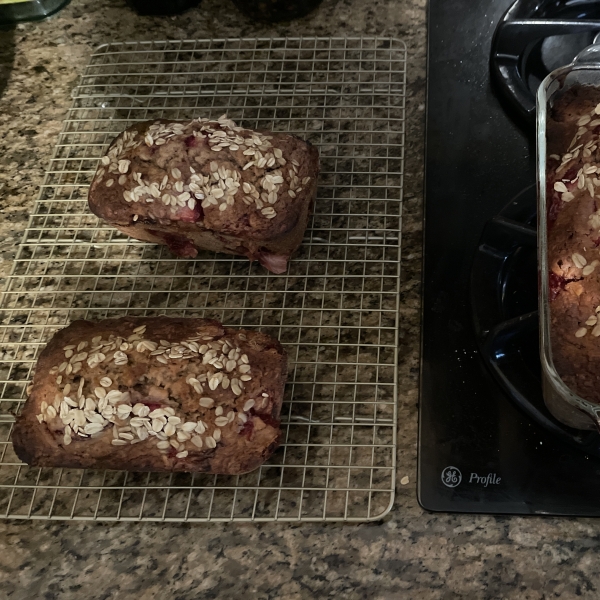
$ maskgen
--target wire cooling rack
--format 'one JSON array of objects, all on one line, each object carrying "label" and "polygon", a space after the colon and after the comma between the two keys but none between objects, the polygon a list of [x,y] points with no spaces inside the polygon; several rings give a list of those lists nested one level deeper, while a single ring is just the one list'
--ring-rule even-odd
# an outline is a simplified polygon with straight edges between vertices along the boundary
[{"label": "wire cooling rack", "polygon": [[[77,88],[0,304],[0,518],[172,521],[361,521],[381,518],[392,507],[395,485],[397,354],[406,65],[406,47],[401,41],[381,38],[289,38],[196,40],[107,44],[96,50]],[[13,421],[23,403],[37,354],[54,332],[78,318],[96,319],[132,314],[215,317],[230,326],[256,328],[280,338],[289,353],[291,370],[282,413],[283,445],[264,466],[244,476],[174,475],[27,467],[18,461],[10,442]],[[217,117],[224,113],[247,126],[297,133],[319,147],[322,165],[316,207],[302,246],[284,275],[273,275],[241,258],[203,252],[194,260],[175,258],[166,248],[135,241],[98,221],[86,207],[87,188],[98,162],[115,135],[136,121],[158,118]]]}]

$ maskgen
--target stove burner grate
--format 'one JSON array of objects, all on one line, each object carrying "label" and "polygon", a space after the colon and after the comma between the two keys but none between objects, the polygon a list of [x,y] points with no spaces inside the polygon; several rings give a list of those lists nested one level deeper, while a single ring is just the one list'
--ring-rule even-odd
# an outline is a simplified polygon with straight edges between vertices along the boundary
[{"label": "stove burner grate", "polygon": [[476,336],[482,358],[500,385],[523,411],[544,428],[582,451],[600,457],[600,435],[594,431],[582,431],[568,427],[554,418],[545,406],[542,394],[539,354],[539,334],[537,304],[536,189],[535,185],[526,188],[502,209],[498,215],[489,221],[483,231],[476,253],[471,274],[471,302]]},{"label": "stove burner grate", "polygon": [[595,0],[580,1],[566,0],[543,1],[517,0],[507,11],[497,26],[492,42],[490,65],[493,80],[499,92],[519,118],[532,125],[535,115],[535,94],[540,83],[550,71],[570,63],[580,51],[593,43],[600,30],[600,3]]}]

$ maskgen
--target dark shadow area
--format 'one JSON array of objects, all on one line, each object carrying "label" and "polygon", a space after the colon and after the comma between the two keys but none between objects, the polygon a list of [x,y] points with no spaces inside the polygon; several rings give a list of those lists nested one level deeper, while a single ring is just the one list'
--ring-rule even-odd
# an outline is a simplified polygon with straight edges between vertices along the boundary
[{"label": "dark shadow area", "polygon": [[6,87],[13,67],[15,54],[15,41],[14,28],[8,28],[0,28],[0,96],[1,98]]}]

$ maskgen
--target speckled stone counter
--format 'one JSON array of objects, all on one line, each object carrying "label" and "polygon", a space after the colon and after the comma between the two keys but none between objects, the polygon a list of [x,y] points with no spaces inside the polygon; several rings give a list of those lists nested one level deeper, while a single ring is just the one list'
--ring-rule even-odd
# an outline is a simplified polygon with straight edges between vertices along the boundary
[{"label": "speckled stone counter", "polygon": [[496,517],[427,514],[417,505],[415,489],[418,380],[422,183],[426,29],[425,0],[326,0],[316,13],[295,23],[266,26],[251,23],[237,12],[230,0],[205,0],[199,9],[174,18],[140,18],[131,13],[122,0],[76,0],[48,22],[21,25],[0,35],[0,277],[7,273],[70,100],[70,93],[96,45],[109,41],[257,35],[329,35],[376,34],[400,37],[407,43],[410,58],[403,241],[403,267],[398,456],[398,488],[395,506],[383,522],[359,525],[219,524],[200,525],[0,522],[0,598],[23,599],[103,598],[108,599],[145,598],[193,599],[198,598],[368,598],[495,599],[600,598],[600,564],[594,553],[600,546],[600,520]]}]

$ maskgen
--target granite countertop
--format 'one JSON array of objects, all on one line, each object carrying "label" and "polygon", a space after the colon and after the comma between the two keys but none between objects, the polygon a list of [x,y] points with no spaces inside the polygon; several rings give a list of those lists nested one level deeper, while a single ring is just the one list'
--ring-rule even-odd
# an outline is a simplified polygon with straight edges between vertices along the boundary
[{"label": "granite countertop", "polygon": [[425,0],[326,0],[317,12],[295,23],[266,26],[251,23],[237,12],[230,0],[205,0],[199,9],[168,19],[134,17],[122,0],[74,0],[63,11],[46,21],[0,32],[0,277],[7,274],[63,119],[71,101],[71,91],[95,46],[108,41],[230,36],[379,34],[403,38],[410,55],[402,269],[398,482],[395,506],[382,522],[357,525],[334,524],[187,524],[44,522],[0,522],[0,598],[174,598],[358,598],[499,599],[598,598],[597,583],[600,571],[593,552],[600,546],[600,521],[588,519],[529,518],[436,514],[424,512],[415,500],[422,189],[426,23]]}]

